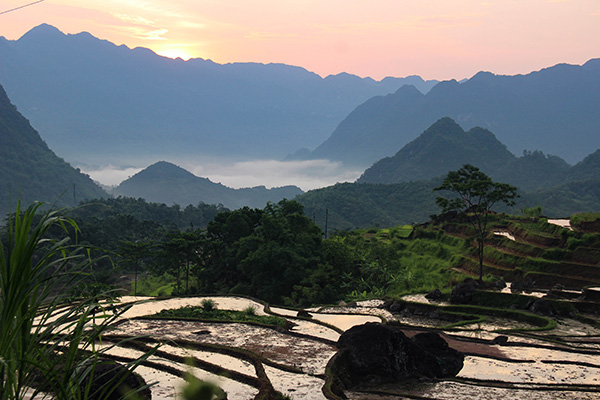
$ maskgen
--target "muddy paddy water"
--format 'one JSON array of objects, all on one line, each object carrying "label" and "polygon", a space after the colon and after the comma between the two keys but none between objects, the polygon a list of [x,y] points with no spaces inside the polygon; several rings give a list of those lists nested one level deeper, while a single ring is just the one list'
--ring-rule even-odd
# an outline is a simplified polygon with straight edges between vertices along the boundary
[{"label": "muddy paddy water", "polygon": [[[133,304],[118,325],[117,334],[128,336],[144,335],[166,342],[150,360],[154,366],[142,366],[138,372],[149,382],[157,382],[152,391],[154,400],[181,398],[180,391],[184,381],[178,374],[188,370],[198,378],[216,383],[227,393],[229,399],[252,399],[259,393],[252,380],[257,378],[256,368],[251,362],[233,355],[204,349],[186,349],[182,343],[197,343],[205,345],[219,345],[251,352],[259,356],[266,375],[276,390],[295,399],[326,399],[321,390],[327,363],[337,350],[335,344],[342,332],[357,324],[396,320],[406,325],[406,334],[411,336],[426,328],[432,328],[445,324],[423,316],[396,315],[382,308],[379,301],[362,302],[352,307],[332,307],[308,310],[312,319],[298,319],[296,310],[272,307],[245,298],[214,296],[160,300],[126,297],[120,301]],[[511,399],[523,397],[528,400],[573,399],[600,399],[600,330],[576,321],[560,320],[555,330],[533,334],[522,332],[499,333],[494,331],[501,328],[532,328],[505,320],[493,320],[476,326],[465,326],[460,330],[444,332],[443,336],[451,346],[466,354],[464,367],[455,379],[432,382],[414,382],[357,389],[345,395],[350,399],[394,399],[409,398],[452,399]],[[257,315],[273,314],[284,317],[295,325],[289,332],[243,323],[214,323],[195,321],[154,320],[142,318],[165,309],[172,309],[190,305],[199,306],[210,297],[219,309],[240,311],[253,307]],[[119,357],[134,358],[142,354],[139,349],[116,347],[108,352]],[[234,372],[227,379],[215,373],[211,366]],[[192,367],[178,360],[188,357],[201,361]],[[508,337],[503,345],[490,343],[499,334]]]}]

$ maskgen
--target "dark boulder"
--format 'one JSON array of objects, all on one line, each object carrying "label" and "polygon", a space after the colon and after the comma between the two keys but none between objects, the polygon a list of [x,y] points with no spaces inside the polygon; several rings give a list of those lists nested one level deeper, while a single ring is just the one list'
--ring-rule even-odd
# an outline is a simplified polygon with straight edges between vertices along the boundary
[{"label": "dark boulder", "polygon": [[465,280],[465,282],[458,284],[453,288],[451,293],[450,302],[454,304],[472,304],[472,298],[474,293],[480,286],[479,282],[472,279]]},{"label": "dark boulder", "polygon": [[464,356],[459,352],[450,348],[446,342],[437,333],[426,333],[417,335],[412,339],[408,338],[398,326],[386,325],[375,323],[368,323],[363,325],[356,326],[343,333],[338,342],[339,351],[336,360],[337,364],[334,369],[338,379],[343,387],[347,388],[360,384],[377,384],[385,382],[393,382],[411,378],[439,378],[455,376],[462,369]]},{"label": "dark boulder", "polygon": [[552,303],[546,300],[542,299],[532,299],[527,306],[528,310],[536,314],[544,316],[554,316],[555,314]]},{"label": "dark boulder", "polygon": [[297,313],[297,317],[302,318],[309,318],[309,319],[313,317],[310,313],[305,310],[299,310]]},{"label": "dark boulder", "polygon": [[420,349],[422,353],[416,360],[415,367],[423,376],[431,378],[443,378],[456,376],[463,367],[464,355],[456,350],[450,348],[448,344],[439,334],[432,332],[416,334],[412,339],[413,343]]},{"label": "dark boulder", "polygon": [[508,343],[508,337],[504,335],[500,335],[493,339],[490,343],[494,345],[504,345]]},{"label": "dark boulder", "polygon": [[438,289],[436,289],[430,292],[425,295],[425,298],[429,300],[436,301],[440,300],[442,298],[442,294],[440,290]]},{"label": "dark boulder", "polygon": [[495,289],[501,290],[507,287],[507,286],[506,282],[503,279],[499,279],[495,281],[493,286],[494,286]]},{"label": "dark boulder", "polygon": [[406,308],[406,304],[402,301],[393,301],[395,302],[391,302],[387,308],[391,313],[398,313],[402,311]]},{"label": "dark boulder", "polygon": [[[91,383],[89,383],[90,378],[89,375],[83,378],[82,389],[86,388],[88,384],[90,385],[90,394],[87,398],[91,400],[99,399],[112,400],[120,400],[127,397],[128,393],[132,394],[136,393],[135,398],[141,400],[151,400],[152,396],[149,388],[143,378],[138,374],[131,372],[124,365],[111,361],[106,361],[100,363],[95,366]],[[107,389],[111,391],[111,394],[106,393]]]}]

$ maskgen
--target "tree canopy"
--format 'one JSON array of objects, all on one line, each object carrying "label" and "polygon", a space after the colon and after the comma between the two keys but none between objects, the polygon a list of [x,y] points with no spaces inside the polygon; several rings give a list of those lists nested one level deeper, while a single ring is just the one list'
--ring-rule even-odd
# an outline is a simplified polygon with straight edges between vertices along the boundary
[{"label": "tree canopy", "polygon": [[488,226],[488,217],[494,205],[500,202],[510,206],[515,204],[514,199],[518,197],[517,188],[508,184],[495,182],[478,168],[466,163],[461,169],[448,173],[441,186],[435,188],[434,191],[446,190],[454,193],[456,197],[449,198],[438,196],[435,201],[441,208],[443,213],[455,211],[469,216],[468,220],[476,231],[476,238],[478,245],[478,253],[480,269],[479,279],[482,280],[483,270],[483,249]]}]

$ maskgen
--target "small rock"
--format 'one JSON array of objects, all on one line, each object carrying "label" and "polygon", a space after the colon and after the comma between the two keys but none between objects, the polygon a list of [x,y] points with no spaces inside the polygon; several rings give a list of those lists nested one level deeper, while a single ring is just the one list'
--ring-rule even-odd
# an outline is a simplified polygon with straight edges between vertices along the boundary
[{"label": "small rock", "polygon": [[464,282],[457,285],[452,289],[450,300],[452,304],[468,304],[472,303],[472,298],[473,294],[479,287],[479,283],[473,279],[469,279]]},{"label": "small rock", "polygon": [[393,313],[397,313],[401,311],[405,308],[405,304],[402,302],[393,302],[389,307],[389,311]]},{"label": "small rock", "polygon": [[297,317],[302,318],[313,318],[313,317],[310,313],[305,310],[299,310],[297,314]]},{"label": "small rock", "polygon": [[505,281],[501,279],[499,279],[494,283],[494,287],[500,290],[506,288],[506,286],[507,286]]},{"label": "small rock", "polygon": [[554,316],[554,311],[551,302],[543,299],[536,299],[529,303],[527,308],[532,312],[539,315],[546,316]]},{"label": "small rock", "polygon": [[498,336],[491,341],[491,344],[499,345],[503,345],[507,343],[508,341],[508,337],[503,335],[499,335],[501,336]]},{"label": "small rock", "polygon": [[426,298],[429,300],[435,300],[433,301],[439,300],[442,298],[442,294],[440,290],[436,288],[436,289],[426,294],[425,297]]}]

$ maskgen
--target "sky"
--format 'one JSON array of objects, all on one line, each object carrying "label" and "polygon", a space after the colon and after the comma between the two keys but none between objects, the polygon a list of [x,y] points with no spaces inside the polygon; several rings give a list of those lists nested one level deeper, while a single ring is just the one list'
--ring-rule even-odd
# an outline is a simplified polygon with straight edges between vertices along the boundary
[{"label": "sky", "polygon": [[[526,73],[563,62],[579,65],[600,55],[600,0],[369,0],[106,0],[44,0],[33,5],[0,15],[0,35],[14,41],[41,22],[51,24],[65,33],[89,32],[96,37],[132,47],[147,47],[162,55],[173,57],[210,59],[218,63],[241,62],[282,63],[301,66],[322,76],[344,72],[379,80],[387,76],[402,77],[415,74],[427,79],[464,79],[484,69],[499,74]],[[0,13],[31,3],[36,0],[0,0]]]}]

